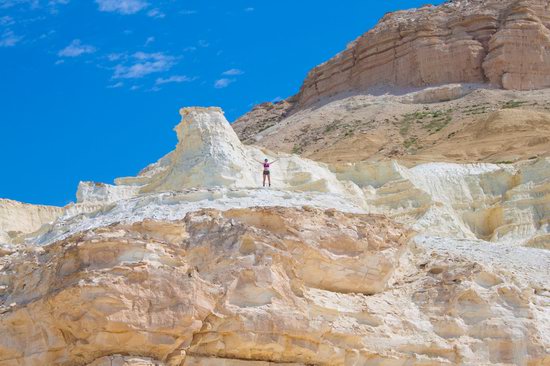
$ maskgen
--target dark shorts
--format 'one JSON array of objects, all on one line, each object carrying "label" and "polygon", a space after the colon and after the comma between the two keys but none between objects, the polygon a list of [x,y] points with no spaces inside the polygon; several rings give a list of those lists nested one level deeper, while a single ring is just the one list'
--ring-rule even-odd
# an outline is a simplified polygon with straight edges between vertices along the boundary
[{"label": "dark shorts", "polygon": [[263,175],[266,176],[270,175],[270,171],[263,171]]}]

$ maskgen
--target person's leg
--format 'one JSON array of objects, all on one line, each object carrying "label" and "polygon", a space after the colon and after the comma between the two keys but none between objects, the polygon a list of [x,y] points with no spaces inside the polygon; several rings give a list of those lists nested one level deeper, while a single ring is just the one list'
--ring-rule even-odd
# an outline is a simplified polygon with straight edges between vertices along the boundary
[{"label": "person's leg", "polygon": [[271,178],[269,173],[267,177],[268,177],[269,188],[271,185]]},{"label": "person's leg", "polygon": [[265,173],[264,175],[263,173],[263,187],[265,187],[266,177]]}]

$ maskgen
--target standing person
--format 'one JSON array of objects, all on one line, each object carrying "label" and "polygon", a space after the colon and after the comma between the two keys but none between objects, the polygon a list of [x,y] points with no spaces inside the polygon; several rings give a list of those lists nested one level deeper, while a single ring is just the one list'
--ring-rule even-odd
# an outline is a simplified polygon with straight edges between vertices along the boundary
[{"label": "standing person", "polygon": [[265,187],[266,183],[266,177],[270,188],[271,185],[270,170],[270,165],[273,164],[279,160],[272,161],[271,163],[270,163],[267,158],[263,160],[265,161],[259,163],[263,165],[263,187]]}]

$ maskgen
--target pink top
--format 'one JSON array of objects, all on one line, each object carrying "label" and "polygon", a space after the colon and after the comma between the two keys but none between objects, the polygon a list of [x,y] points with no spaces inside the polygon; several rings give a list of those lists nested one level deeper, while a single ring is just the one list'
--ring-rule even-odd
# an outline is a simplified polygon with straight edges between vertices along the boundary
[{"label": "pink top", "polygon": [[265,171],[269,171],[270,165],[269,163],[265,163],[263,164],[264,170]]}]

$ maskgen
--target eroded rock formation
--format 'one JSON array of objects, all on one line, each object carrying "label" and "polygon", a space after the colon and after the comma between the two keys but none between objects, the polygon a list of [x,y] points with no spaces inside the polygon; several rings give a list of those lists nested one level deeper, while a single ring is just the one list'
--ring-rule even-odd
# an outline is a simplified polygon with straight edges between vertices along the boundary
[{"label": "eroded rock formation", "polygon": [[375,28],[369,31],[350,44],[346,50],[311,71],[307,77],[297,97],[300,107],[308,106],[320,99],[350,90],[363,90],[380,85],[409,86],[423,86],[452,83],[489,83],[507,89],[527,90],[550,87],[550,39],[548,2],[544,0],[463,0],[448,2],[436,7],[428,6],[408,11],[399,11],[386,15]]},{"label": "eroded rock formation", "polygon": [[0,199],[0,243],[11,241],[22,235],[31,233],[37,230],[45,224],[52,222],[60,216],[61,216],[64,210],[59,207],[35,205],[26,204],[6,199]]},{"label": "eroded rock formation", "polygon": [[[182,109],[182,121],[176,128],[179,140],[176,149],[135,176],[116,180],[116,184],[81,183],[77,203],[66,207],[55,222],[47,224],[8,251],[0,251],[0,366],[84,365],[109,366],[272,365],[492,365],[540,366],[550,364],[550,268],[548,204],[550,197],[549,158],[513,164],[424,164],[409,169],[395,162],[347,164],[332,167],[288,154],[278,154],[241,144],[219,108]],[[281,159],[273,167],[274,189],[258,189],[262,166],[257,162],[265,156]]]},{"label": "eroded rock formation", "polygon": [[[410,232],[383,217],[340,213],[334,210],[265,208],[261,209],[206,210],[188,214],[182,221],[145,221],[127,225],[114,225],[80,233],[59,242],[2,259],[2,279],[8,285],[2,297],[4,308],[0,320],[0,365],[104,365],[108,360],[130,365],[219,365],[223,364],[248,365],[247,360],[279,363],[329,365],[404,364],[429,365],[462,364],[543,364],[548,361],[543,335],[548,331],[543,283],[521,273],[515,274],[502,267],[487,267],[455,254],[413,254],[409,246]],[[148,359],[130,361],[115,354],[131,355]],[[526,258],[536,270],[537,258]]]}]

